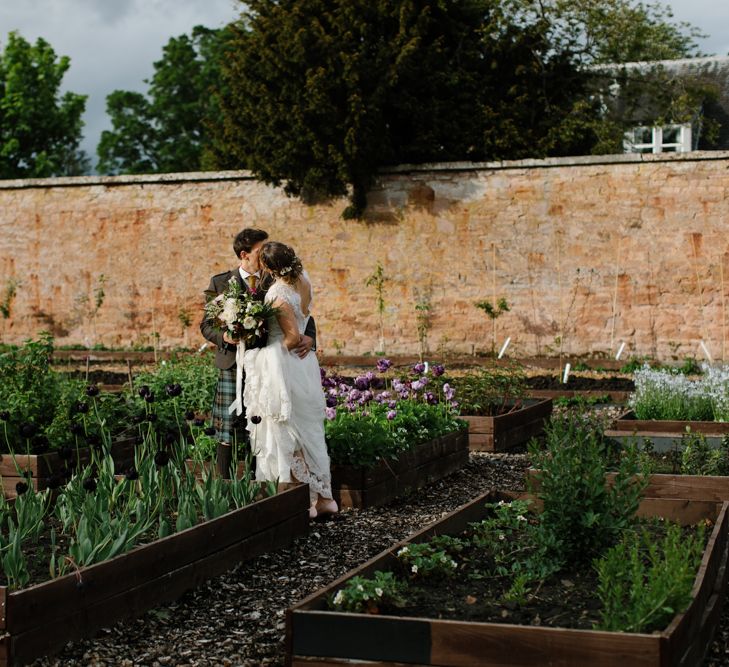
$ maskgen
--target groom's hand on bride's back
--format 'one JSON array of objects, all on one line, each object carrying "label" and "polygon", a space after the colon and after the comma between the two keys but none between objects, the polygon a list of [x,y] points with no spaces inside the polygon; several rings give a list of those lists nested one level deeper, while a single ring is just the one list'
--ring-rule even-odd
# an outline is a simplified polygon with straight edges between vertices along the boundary
[{"label": "groom's hand on bride's back", "polygon": [[299,344],[294,348],[294,352],[302,359],[311,351],[314,344],[314,339],[311,337],[306,335],[302,335],[300,339]]}]

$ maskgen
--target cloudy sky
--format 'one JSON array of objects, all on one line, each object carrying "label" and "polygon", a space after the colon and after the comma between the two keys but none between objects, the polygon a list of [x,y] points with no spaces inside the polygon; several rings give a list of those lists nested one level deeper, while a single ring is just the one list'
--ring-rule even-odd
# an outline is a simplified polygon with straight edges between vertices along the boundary
[{"label": "cloudy sky", "polygon": [[[153,75],[153,62],[161,57],[163,45],[172,37],[187,33],[197,24],[218,28],[238,16],[241,6],[240,0],[0,0],[0,49],[4,47],[8,31],[16,30],[30,42],[41,36],[51,44],[58,55],[68,55],[71,59],[71,66],[64,79],[64,89],[88,95],[85,123],[85,138],[82,146],[96,163],[95,150],[102,130],[111,128],[105,112],[105,97],[115,89],[146,91],[144,80]],[[672,0],[662,4],[671,6],[676,21],[689,21],[709,36],[700,45],[703,53],[729,55],[729,3],[724,0]]]}]

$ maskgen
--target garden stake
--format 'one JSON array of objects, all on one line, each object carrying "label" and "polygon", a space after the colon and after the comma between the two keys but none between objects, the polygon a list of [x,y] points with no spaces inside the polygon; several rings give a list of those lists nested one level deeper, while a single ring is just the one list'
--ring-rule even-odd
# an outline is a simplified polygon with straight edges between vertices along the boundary
[{"label": "garden stake", "polygon": [[706,330],[703,296],[703,284],[700,277],[698,265],[699,261],[696,243],[696,238],[697,234],[692,233],[691,237],[694,256],[695,261],[694,265],[699,296],[701,319],[702,328],[705,338]]},{"label": "garden stake", "polygon": [[720,269],[721,293],[722,319],[722,361],[726,363],[726,318],[725,295],[725,287],[723,266],[724,262],[724,257],[722,256],[719,263]]},{"label": "garden stake", "polygon": [[565,385],[568,381],[568,378],[570,373],[570,369],[571,367],[570,362],[566,363],[564,369],[563,382]]},{"label": "garden stake", "polygon": [[501,359],[506,351],[510,343],[511,339],[511,337],[507,337],[498,355],[498,359]]},{"label": "garden stake", "polygon": [[623,351],[625,346],[625,342],[623,341],[621,344],[615,357],[616,360],[620,360],[619,359]]},{"label": "garden stake", "polygon": [[620,267],[620,237],[618,237],[617,244],[615,274],[614,292],[613,297],[611,324],[610,347],[612,351],[614,343],[614,337],[617,314],[617,304]]}]

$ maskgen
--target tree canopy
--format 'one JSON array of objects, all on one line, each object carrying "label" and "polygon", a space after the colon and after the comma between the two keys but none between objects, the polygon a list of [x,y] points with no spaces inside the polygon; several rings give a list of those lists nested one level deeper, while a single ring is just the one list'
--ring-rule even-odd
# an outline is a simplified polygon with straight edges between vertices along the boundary
[{"label": "tree canopy", "polygon": [[103,173],[148,173],[199,170],[209,168],[209,124],[214,122],[218,113],[215,89],[220,87],[219,63],[224,51],[222,35],[225,31],[196,26],[190,36],[184,35],[170,39],[163,49],[163,57],[154,64],[154,74],[150,80],[147,95],[138,92],[117,90],[107,96],[107,110],[112,122],[112,130],[103,132],[97,150],[99,158],[98,169]]},{"label": "tree canopy", "polygon": [[50,44],[41,38],[32,45],[16,32],[11,32],[0,58],[0,178],[26,178],[84,174],[88,172],[89,162],[85,154],[79,150],[83,125],[81,117],[85,109],[86,96],[68,92],[60,95],[60,87],[64,76],[70,65],[70,59],[65,56],[58,58]]},{"label": "tree canopy", "polygon": [[533,13],[510,14],[515,6],[499,0],[280,0],[253,0],[235,31],[223,71],[229,94],[223,98],[223,131],[215,152],[221,165],[244,164],[267,183],[285,183],[286,192],[309,197],[344,194],[352,186],[352,205],[344,215],[360,215],[365,205],[365,194],[378,167],[391,163],[494,159],[584,152],[595,139],[588,119],[597,115],[597,102],[587,98],[586,74],[578,69],[573,53],[549,41],[552,26],[546,18]]}]

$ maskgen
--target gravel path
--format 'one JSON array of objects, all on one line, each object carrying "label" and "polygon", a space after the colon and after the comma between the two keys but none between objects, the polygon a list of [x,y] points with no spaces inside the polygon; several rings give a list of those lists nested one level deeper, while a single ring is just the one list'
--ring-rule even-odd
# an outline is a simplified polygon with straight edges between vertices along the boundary
[{"label": "gravel path", "polygon": [[[172,604],[150,611],[140,618],[103,629],[95,639],[69,643],[59,655],[33,662],[36,667],[83,665],[123,667],[170,665],[202,666],[233,665],[284,665],[284,612],[287,607],[417,530],[491,488],[522,489],[527,460],[523,454],[493,455],[472,453],[464,469],[410,497],[381,508],[344,511],[340,520],[312,524],[310,534],[297,540],[291,548],[262,556],[210,581]],[[729,610],[725,610],[720,628],[704,667],[729,666]]]}]

